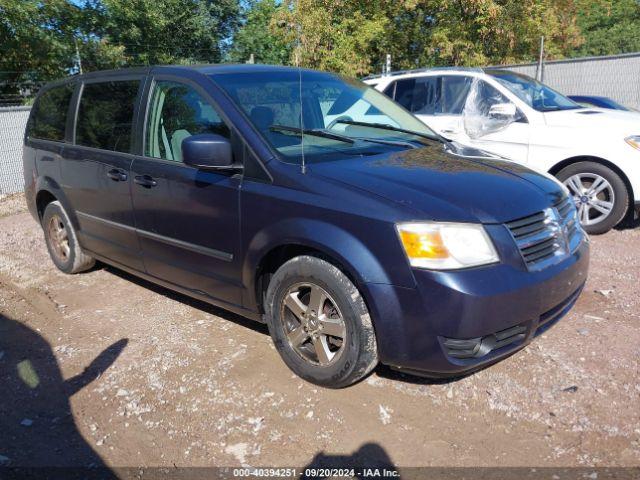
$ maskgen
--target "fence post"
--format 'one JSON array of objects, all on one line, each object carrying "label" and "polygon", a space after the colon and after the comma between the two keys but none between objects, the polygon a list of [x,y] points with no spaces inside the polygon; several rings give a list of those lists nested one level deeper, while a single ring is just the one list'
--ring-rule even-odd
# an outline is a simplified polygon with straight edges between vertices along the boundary
[{"label": "fence post", "polygon": [[543,82],[543,68],[544,46],[544,36],[541,36],[540,41],[540,48],[538,64],[536,71],[536,80]]}]

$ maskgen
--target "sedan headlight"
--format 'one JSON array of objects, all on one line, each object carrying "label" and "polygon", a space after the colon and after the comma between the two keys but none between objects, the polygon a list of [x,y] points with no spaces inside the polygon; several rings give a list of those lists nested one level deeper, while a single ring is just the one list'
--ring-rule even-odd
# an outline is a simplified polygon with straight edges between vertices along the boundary
[{"label": "sedan headlight", "polygon": [[482,225],[455,223],[422,222],[420,223],[402,223],[396,225],[400,239],[412,267],[442,270],[458,269],[489,264],[499,262],[499,257],[490,239]]},{"label": "sedan headlight", "polygon": [[640,135],[636,135],[625,138],[626,143],[628,144],[632,147],[638,150],[640,150]]}]

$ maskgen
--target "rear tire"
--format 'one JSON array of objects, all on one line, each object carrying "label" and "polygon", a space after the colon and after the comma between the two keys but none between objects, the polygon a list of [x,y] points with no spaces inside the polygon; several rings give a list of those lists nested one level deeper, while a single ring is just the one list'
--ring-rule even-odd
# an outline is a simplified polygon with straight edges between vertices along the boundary
[{"label": "rear tire", "polygon": [[584,230],[590,234],[601,234],[605,233],[620,223],[626,215],[629,208],[629,193],[623,179],[614,171],[600,163],[585,161],[572,164],[561,170],[556,176],[569,190],[578,211],[578,216]]},{"label": "rear tire", "polygon": [[307,255],[294,258],[282,265],[272,277],[266,293],[266,313],[268,327],[275,345],[283,360],[292,371],[309,382],[329,388],[339,388],[351,385],[364,377],[376,366],[378,359],[375,333],[364,299],[353,283],[337,267],[322,259]]},{"label": "rear tire", "polygon": [[66,273],[72,274],[81,272],[91,268],[95,265],[95,260],[83,251],[78,242],[75,230],[66,212],[59,201],[53,201],[46,206],[42,220],[42,224],[47,246],[51,259],[58,269]]}]

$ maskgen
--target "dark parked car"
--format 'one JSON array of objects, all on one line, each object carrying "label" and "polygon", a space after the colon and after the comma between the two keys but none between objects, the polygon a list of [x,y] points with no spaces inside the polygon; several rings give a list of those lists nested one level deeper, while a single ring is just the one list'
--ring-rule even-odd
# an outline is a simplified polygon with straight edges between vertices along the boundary
[{"label": "dark parked car", "polygon": [[571,95],[567,97],[585,107],[592,107],[609,109],[625,111],[631,111],[630,109],[620,104],[614,100],[610,98],[602,96],[584,95]]},{"label": "dark parked car", "polygon": [[301,377],[327,387],[344,387],[362,378],[379,362],[407,371],[434,376],[456,376],[486,366],[521,348],[565,314],[578,298],[587,277],[589,248],[570,197],[554,179],[484,153],[444,141],[392,100],[359,82],[326,73],[284,67],[225,65],[193,67],[158,67],[86,74],[46,86],[39,94],[31,113],[25,140],[24,168],[29,209],[42,226],[53,263],[66,273],[88,270],[97,259],[172,289],[266,323],[284,362]]}]

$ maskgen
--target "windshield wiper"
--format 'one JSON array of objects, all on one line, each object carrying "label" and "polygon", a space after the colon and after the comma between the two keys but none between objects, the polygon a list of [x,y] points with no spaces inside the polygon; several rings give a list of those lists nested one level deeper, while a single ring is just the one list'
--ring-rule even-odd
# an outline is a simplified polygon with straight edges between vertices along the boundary
[{"label": "windshield wiper", "polygon": [[435,140],[436,139],[432,136],[410,130],[392,126],[387,124],[363,122],[343,119],[337,119],[334,123],[341,123],[351,125],[363,126],[393,131],[414,135],[423,138],[431,140]]},{"label": "windshield wiper", "polygon": [[351,137],[351,138],[368,142],[373,143],[396,146],[404,147],[408,147],[414,149],[419,148],[418,146],[409,142],[399,141],[387,140],[374,138],[364,137]]},{"label": "windshield wiper", "polygon": [[322,130],[314,129],[303,129],[298,127],[294,127],[282,125],[278,125],[274,124],[269,127],[269,130],[282,133],[297,133],[297,134],[314,136],[331,139],[351,144],[355,143],[354,140],[348,137],[337,134],[327,132]]},{"label": "windshield wiper", "polygon": [[398,141],[379,139],[375,139],[364,137],[352,137],[346,136],[320,129],[302,129],[298,127],[293,127],[282,125],[271,125],[268,129],[285,134],[289,133],[302,134],[316,136],[340,141],[352,144],[357,140],[373,143],[405,147],[414,148],[418,148],[417,146],[409,142]]},{"label": "windshield wiper", "polygon": [[545,112],[562,111],[579,109],[584,107],[577,105],[579,106],[570,106],[548,105],[549,106],[544,105],[543,104],[541,112]]}]

